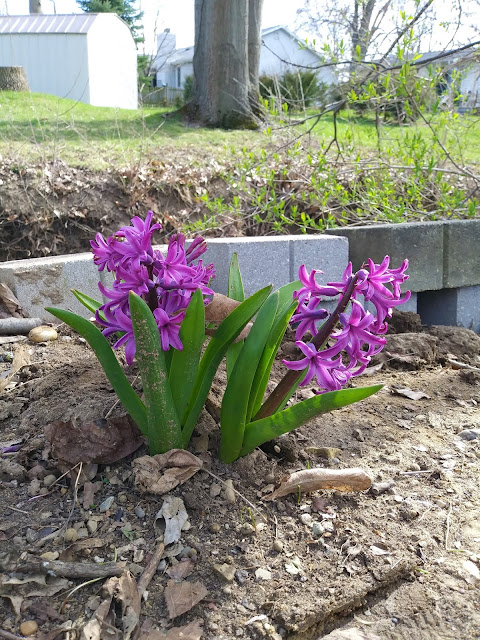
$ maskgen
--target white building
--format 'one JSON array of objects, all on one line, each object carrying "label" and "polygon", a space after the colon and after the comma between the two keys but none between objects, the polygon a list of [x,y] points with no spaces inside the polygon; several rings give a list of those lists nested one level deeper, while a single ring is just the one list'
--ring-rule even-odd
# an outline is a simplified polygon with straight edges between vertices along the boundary
[{"label": "white building", "polygon": [[[260,75],[281,76],[287,71],[294,71],[301,70],[305,67],[315,67],[322,63],[322,58],[321,54],[309,47],[297,36],[284,26],[276,26],[262,30],[262,44],[260,58]],[[182,88],[186,77],[193,74],[193,62],[194,46],[176,50],[175,35],[168,30],[158,36],[158,49],[155,61],[157,86],[166,85],[170,87]],[[331,67],[318,69],[318,79],[329,85],[335,83],[335,76]]]},{"label": "white building", "polygon": [[22,66],[25,70],[31,91],[49,94],[82,102],[96,106],[136,109],[138,105],[137,84],[137,57],[136,46],[129,27],[115,13],[55,15],[36,14],[19,16],[0,16],[0,66]]}]

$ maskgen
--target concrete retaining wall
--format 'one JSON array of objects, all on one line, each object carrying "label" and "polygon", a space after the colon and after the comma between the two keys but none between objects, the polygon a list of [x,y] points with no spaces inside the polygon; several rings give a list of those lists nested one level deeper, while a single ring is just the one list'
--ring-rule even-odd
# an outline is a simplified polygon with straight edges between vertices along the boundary
[{"label": "concrete retaining wall", "polygon": [[[338,280],[350,258],[356,270],[369,257],[380,263],[386,254],[391,256],[391,267],[397,267],[406,256],[410,262],[408,287],[413,291],[411,300],[399,309],[418,311],[426,324],[462,325],[480,332],[480,220],[457,221],[366,226],[331,230],[322,235],[266,237],[226,238],[209,240],[204,262],[214,262],[218,274],[213,283],[213,288],[220,293],[227,293],[228,268],[233,253],[237,252],[247,295],[270,283],[277,287],[297,279],[299,265],[324,270],[323,282]],[[43,310],[45,306],[56,306],[89,316],[88,312],[76,300],[70,290],[75,287],[96,299],[100,299],[97,283],[100,278],[107,287],[111,282],[111,274],[98,272],[89,253],[0,263],[0,280],[13,289],[28,315],[52,321],[52,317]]]}]

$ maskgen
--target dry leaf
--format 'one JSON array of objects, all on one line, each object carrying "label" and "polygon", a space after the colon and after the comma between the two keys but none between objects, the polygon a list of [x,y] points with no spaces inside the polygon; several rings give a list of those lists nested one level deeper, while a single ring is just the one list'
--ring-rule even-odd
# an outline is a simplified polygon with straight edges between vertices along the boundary
[{"label": "dry leaf", "polygon": [[13,317],[20,318],[24,317],[24,312],[19,301],[8,286],[3,283],[0,283],[0,318]]},{"label": "dry leaf", "polygon": [[20,345],[16,350],[14,356],[13,361],[9,370],[3,373],[0,377],[0,393],[3,392],[10,382],[15,374],[22,368],[30,364],[30,357],[28,349],[26,346]]},{"label": "dry leaf", "polygon": [[59,560],[65,562],[73,562],[82,551],[102,548],[111,542],[110,536],[103,538],[87,538],[78,540],[62,551],[59,557]]},{"label": "dry leaf", "polygon": [[317,490],[333,489],[340,491],[360,491],[367,490],[371,486],[372,480],[362,469],[357,468],[336,470],[330,469],[316,468],[314,469],[301,470],[283,478],[279,487],[270,495],[264,496],[263,500],[272,500],[293,493],[308,493]]},{"label": "dry leaf", "polygon": [[86,481],[83,487],[83,496],[82,500],[83,508],[86,510],[90,509],[90,506],[94,504],[94,498],[95,494],[102,486],[102,482],[98,481],[98,482],[93,483],[89,481]]},{"label": "dry leaf", "polygon": [[178,497],[166,496],[163,503],[162,507],[156,515],[155,521],[156,521],[162,518],[165,520],[164,541],[165,546],[178,541],[180,539],[182,529],[188,520],[188,516],[182,499]]},{"label": "dry leaf", "polygon": [[166,636],[166,640],[200,640],[203,634],[202,624],[203,626],[203,620],[197,618],[185,626],[172,628],[168,631]]},{"label": "dry leaf", "polygon": [[177,486],[184,483],[198,471],[203,464],[201,460],[191,453],[187,451],[179,449],[174,449],[164,454],[160,454],[153,456],[146,456],[140,457],[133,461],[132,465],[135,476],[135,484],[136,488],[142,491],[161,495],[170,491]]},{"label": "dry leaf", "polygon": [[170,620],[190,610],[208,594],[208,591],[202,582],[186,582],[177,583],[172,580],[166,584],[164,593]]},{"label": "dry leaf", "polygon": [[[20,616],[20,610],[23,600],[30,597],[47,597],[52,596],[61,591],[67,589],[70,583],[67,579],[54,577],[49,577],[48,582],[46,580],[46,576],[42,574],[34,574],[21,577],[10,577],[6,575],[0,575],[0,597],[8,598],[11,602],[16,614]],[[36,586],[32,588],[30,583],[34,582]]]},{"label": "dry leaf", "polygon": [[399,395],[417,401],[421,399],[430,399],[430,396],[429,396],[423,392],[419,391],[413,391],[412,389],[408,388],[396,387],[392,387],[392,391],[395,395]]},{"label": "dry leaf", "polygon": [[166,572],[169,577],[177,581],[183,580],[191,574],[194,568],[194,564],[193,560],[189,559],[185,559],[175,564],[168,568]]},{"label": "dry leaf", "polygon": [[74,421],[63,422],[59,421],[51,423],[45,427],[45,436],[51,442],[53,455],[62,463],[71,467],[80,462],[85,463],[112,463],[132,453],[144,443],[144,437],[129,415],[117,417],[106,419],[101,419],[87,423],[81,423]]}]

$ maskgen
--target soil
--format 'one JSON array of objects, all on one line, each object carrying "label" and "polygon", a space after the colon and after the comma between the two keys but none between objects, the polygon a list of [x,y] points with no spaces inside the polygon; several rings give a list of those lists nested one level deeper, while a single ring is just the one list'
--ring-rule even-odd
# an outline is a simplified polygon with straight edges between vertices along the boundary
[{"label": "soil", "polygon": [[[206,467],[167,495],[183,498],[189,523],[155,573],[140,613],[145,638],[162,638],[147,629],[170,630],[169,638],[200,638],[171,630],[199,618],[205,639],[255,638],[391,640],[480,639],[480,504],[478,488],[480,465],[480,337],[467,329],[438,327],[426,333],[415,319],[396,324],[383,358],[356,386],[384,382],[384,389],[367,400],[323,416],[230,466],[217,461],[218,429],[215,418],[223,381],[219,374],[191,447],[202,459]],[[32,557],[53,551],[74,563],[121,560],[137,578],[163,537],[157,516],[165,498],[140,491],[134,483],[131,461],[147,453],[145,445],[121,461],[88,469],[95,496],[86,497],[86,485],[62,476],[43,430],[55,420],[87,422],[124,413],[88,346],[63,326],[56,341],[37,344],[26,342],[0,345],[0,367],[7,371],[9,356],[24,347],[30,351],[31,364],[21,370],[0,399],[1,446],[19,442],[19,450],[0,457],[0,564],[27,551]],[[36,638],[55,638],[54,629],[71,627],[79,632],[57,636],[76,638],[94,614],[105,580],[71,579],[50,596],[51,575],[45,583],[9,585],[10,593],[19,599],[0,597],[0,629],[18,635],[20,622],[35,620],[40,628]],[[261,500],[287,473],[309,467],[343,468],[360,467],[375,481],[370,491],[352,493],[328,491],[285,496],[272,501]],[[209,594],[184,614],[169,620],[164,591],[181,562],[190,564],[191,574],[178,582],[203,583]],[[65,542],[65,529],[75,528],[82,544]],[[233,500],[225,481],[230,480],[238,493]],[[47,488],[45,479],[52,474],[59,480]],[[99,508],[110,496],[113,500],[106,511]],[[293,344],[286,341],[281,350],[287,355]],[[122,638],[111,630],[100,637]],[[300,391],[300,398],[313,393],[309,388]],[[459,369],[451,361],[469,365]]]}]

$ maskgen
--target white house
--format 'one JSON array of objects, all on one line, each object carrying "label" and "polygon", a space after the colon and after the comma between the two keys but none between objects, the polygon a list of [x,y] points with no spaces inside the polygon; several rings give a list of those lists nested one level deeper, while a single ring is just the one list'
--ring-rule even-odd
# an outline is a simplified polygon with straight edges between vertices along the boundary
[{"label": "white house", "polygon": [[[323,62],[321,54],[309,47],[297,36],[284,26],[276,26],[262,30],[262,44],[260,58],[260,75],[281,76],[287,70],[293,71],[300,70],[306,67],[315,67]],[[193,74],[193,58],[194,46],[176,50],[175,36],[167,30],[158,36],[158,51],[155,59],[156,81],[158,87],[165,85],[177,88],[182,88],[186,77]],[[318,69],[318,79],[327,84],[335,84],[335,76],[330,67]]]},{"label": "white house", "polygon": [[22,66],[25,70],[31,91],[49,94],[82,102],[96,106],[136,109],[138,105],[137,84],[137,57],[136,46],[130,30],[126,23],[113,13],[86,14],[53,15],[37,14],[17,16],[0,16],[0,66]]}]

